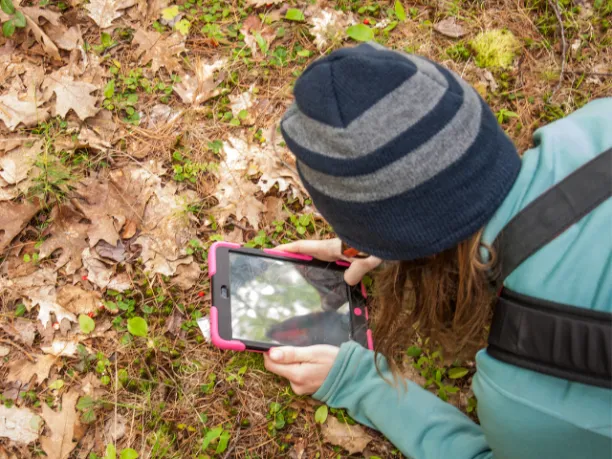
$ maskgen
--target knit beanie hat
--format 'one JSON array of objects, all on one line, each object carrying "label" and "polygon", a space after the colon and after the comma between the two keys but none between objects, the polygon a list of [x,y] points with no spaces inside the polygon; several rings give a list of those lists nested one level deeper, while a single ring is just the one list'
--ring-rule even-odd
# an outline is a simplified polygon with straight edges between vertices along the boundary
[{"label": "knit beanie hat", "polygon": [[288,147],[296,157],[300,176],[315,205],[343,241],[355,248],[387,260],[410,260],[435,254],[456,245],[476,232],[490,219],[512,187],[521,166],[515,147],[497,123],[495,116],[473,88],[453,72],[424,58],[389,50],[375,43],[368,43],[352,48],[340,49],[310,65],[295,83],[295,101],[281,120],[281,130]]}]

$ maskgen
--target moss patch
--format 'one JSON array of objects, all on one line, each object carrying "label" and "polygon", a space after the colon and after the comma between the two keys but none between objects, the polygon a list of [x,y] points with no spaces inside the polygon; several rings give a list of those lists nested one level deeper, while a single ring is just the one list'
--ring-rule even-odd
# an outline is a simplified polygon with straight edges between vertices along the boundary
[{"label": "moss patch", "polygon": [[497,29],[480,33],[469,43],[475,53],[476,64],[481,68],[500,69],[504,69],[510,67],[517,53],[521,48],[521,43],[510,31]]}]

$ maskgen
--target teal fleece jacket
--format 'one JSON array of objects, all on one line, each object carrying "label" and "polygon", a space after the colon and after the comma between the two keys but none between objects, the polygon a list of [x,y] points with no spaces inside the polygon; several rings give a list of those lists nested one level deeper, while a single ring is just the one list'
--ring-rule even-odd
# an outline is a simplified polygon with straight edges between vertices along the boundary
[{"label": "teal fleece jacket", "polygon": [[[495,360],[483,349],[477,353],[473,389],[478,402],[479,426],[453,406],[442,401],[415,383],[409,382],[406,391],[391,387],[376,372],[373,352],[352,342],[343,344],[329,375],[313,397],[333,407],[344,408],[359,422],[380,431],[406,456],[416,459],[466,459],[470,458],[541,459],[612,458],[612,390],[584,385],[537,373]],[[528,259],[506,279],[505,286],[520,293],[589,309],[612,312],[612,198],[608,200]],[[512,189],[483,232],[482,240],[489,245],[512,217],[548,188],[594,157],[612,146],[612,97],[594,101],[565,118],[537,130],[534,136],[535,146],[524,154],[521,171]],[[389,369],[383,361],[383,372]]]}]

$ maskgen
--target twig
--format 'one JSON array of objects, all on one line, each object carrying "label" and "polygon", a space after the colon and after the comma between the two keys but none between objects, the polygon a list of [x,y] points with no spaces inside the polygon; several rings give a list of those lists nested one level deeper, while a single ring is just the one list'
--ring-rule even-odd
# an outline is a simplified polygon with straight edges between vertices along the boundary
[{"label": "twig", "polygon": [[553,94],[559,89],[562,83],[564,77],[565,71],[565,63],[566,59],[567,45],[565,37],[565,33],[563,21],[559,8],[558,0],[548,0],[548,3],[554,12],[560,27],[562,44],[561,68],[558,82],[556,86],[553,91]]},{"label": "twig", "polygon": [[27,351],[17,344],[13,342],[8,340],[0,339],[0,342],[14,346],[14,347],[22,352],[30,361],[35,362],[35,360]]},{"label": "twig", "polygon": [[612,77],[612,73],[593,72],[583,71],[566,71],[565,73],[582,75],[589,76],[610,77]]},{"label": "twig", "polygon": [[224,226],[227,226],[232,225],[244,231],[254,231],[254,229],[246,227],[235,220],[236,219],[229,218],[226,222]]},{"label": "twig", "polygon": [[232,442],[232,444],[228,449],[226,453],[223,458],[224,459],[228,459],[236,447],[240,436],[241,429],[238,429],[236,433]]}]

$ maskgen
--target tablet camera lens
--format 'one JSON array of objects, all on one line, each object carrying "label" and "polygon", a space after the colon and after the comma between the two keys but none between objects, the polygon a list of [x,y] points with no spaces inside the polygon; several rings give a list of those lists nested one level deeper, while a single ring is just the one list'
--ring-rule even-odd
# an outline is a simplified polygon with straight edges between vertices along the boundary
[{"label": "tablet camera lens", "polygon": [[221,288],[220,290],[222,298],[227,299],[229,296],[228,292],[228,288],[225,286],[221,286]]}]

